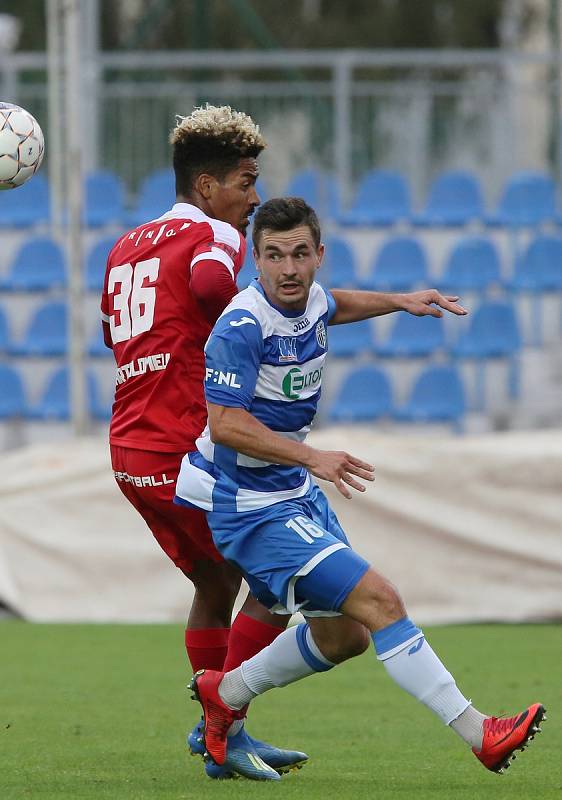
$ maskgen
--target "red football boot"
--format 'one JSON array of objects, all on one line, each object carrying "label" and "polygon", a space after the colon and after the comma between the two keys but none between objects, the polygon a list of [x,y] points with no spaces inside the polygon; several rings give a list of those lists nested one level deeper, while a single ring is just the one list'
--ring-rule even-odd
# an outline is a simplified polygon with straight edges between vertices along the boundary
[{"label": "red football boot", "polygon": [[225,673],[217,671],[204,669],[197,672],[193,677],[188,687],[194,691],[192,698],[198,700],[203,708],[204,718],[204,740],[207,751],[217,764],[221,765],[225,762],[227,746],[227,733],[230,726],[234,721],[242,719],[246,716],[247,705],[240,710],[234,710],[228,707],[219,696],[218,688]]},{"label": "red football boot", "polygon": [[541,731],[539,725],[542,719],[546,719],[544,707],[540,704],[536,703],[518,715],[507,718],[500,718],[490,717],[484,720],[483,727],[483,742],[481,750],[472,749],[477,758],[491,771],[501,773],[510,766],[510,760],[515,759],[515,750],[524,750],[529,740],[533,739],[535,734]]}]

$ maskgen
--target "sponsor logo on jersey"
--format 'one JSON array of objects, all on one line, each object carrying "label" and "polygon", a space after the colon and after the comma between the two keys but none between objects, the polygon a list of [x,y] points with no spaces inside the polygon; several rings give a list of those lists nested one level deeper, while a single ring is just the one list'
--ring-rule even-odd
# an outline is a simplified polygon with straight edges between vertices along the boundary
[{"label": "sponsor logo on jersey", "polygon": [[308,327],[310,324],[309,320],[306,316],[305,318],[301,320],[293,325],[293,332],[296,333],[303,330]]},{"label": "sponsor logo on jersey", "polygon": [[212,383],[219,385],[223,384],[233,388],[241,388],[241,385],[238,381],[237,373],[231,372],[224,372],[220,370],[216,370],[211,368],[206,368],[205,382]]},{"label": "sponsor logo on jersey", "polygon": [[118,385],[122,384],[130,378],[146,374],[148,372],[160,371],[166,369],[170,359],[170,353],[160,353],[146,356],[140,357],[117,368],[116,383]]},{"label": "sponsor logo on jersey", "polygon": [[279,362],[284,363],[299,360],[297,359],[296,344],[296,337],[292,337],[288,338],[281,338],[278,340],[279,350]]},{"label": "sponsor logo on jersey", "polygon": [[322,367],[313,370],[305,374],[299,367],[294,367],[287,372],[282,382],[282,390],[286,397],[292,400],[299,399],[303,390],[307,388],[316,386],[321,383],[322,373]]},{"label": "sponsor logo on jersey", "polygon": [[158,478],[154,475],[144,476],[134,476],[124,472],[114,471],[114,475],[117,481],[121,482],[130,483],[140,488],[147,486],[151,487],[155,487],[174,483],[174,480],[167,477],[165,473],[162,473]]},{"label": "sponsor logo on jersey", "polygon": [[251,324],[256,325],[256,321],[249,317],[245,316],[238,320],[234,320],[230,321],[230,325],[233,327],[238,327],[247,324]]},{"label": "sponsor logo on jersey", "polygon": [[319,320],[316,326],[316,337],[318,344],[321,348],[326,349],[327,347],[327,338],[326,329],[323,320]]}]

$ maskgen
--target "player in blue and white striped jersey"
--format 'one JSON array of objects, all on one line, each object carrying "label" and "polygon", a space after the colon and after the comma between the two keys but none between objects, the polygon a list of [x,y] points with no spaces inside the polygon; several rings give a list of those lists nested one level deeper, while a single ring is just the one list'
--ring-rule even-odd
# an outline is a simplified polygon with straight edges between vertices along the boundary
[{"label": "player in blue and white striped jersey", "polygon": [[246,704],[260,693],[330,668],[348,656],[340,641],[358,628],[372,637],[377,655],[394,681],[433,711],[468,743],[489,769],[500,769],[515,750],[531,736],[544,711],[539,703],[500,725],[474,709],[424,638],[422,631],[410,621],[397,590],[350,547],[345,533],[312,476],[331,481],[344,496],[351,497],[349,487],[364,492],[362,480],[373,480],[373,466],[347,453],[317,450],[304,444],[320,398],[329,324],[352,322],[404,308],[415,314],[442,315],[436,305],[458,314],[466,313],[454,297],[445,297],[433,290],[401,296],[349,291],[326,292],[314,279],[323,254],[317,217],[302,199],[288,198],[267,201],[255,216],[253,238],[259,280],[235,297],[218,320],[207,343],[205,387],[209,424],[197,443],[197,452],[185,456],[177,483],[175,501],[205,509],[215,544],[224,558],[240,567],[254,595],[271,610],[285,613],[300,610],[308,622],[285,631],[266,649],[227,674],[205,670],[195,675],[192,685],[205,713],[205,747],[219,765],[227,758],[227,730],[235,735]]}]

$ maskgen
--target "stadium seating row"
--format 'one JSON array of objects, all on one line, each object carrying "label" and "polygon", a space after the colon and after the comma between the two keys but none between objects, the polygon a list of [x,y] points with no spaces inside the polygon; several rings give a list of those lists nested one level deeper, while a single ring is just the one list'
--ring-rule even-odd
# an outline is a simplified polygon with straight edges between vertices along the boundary
[{"label": "stadium seating row", "polygon": [[[28,404],[21,375],[12,365],[0,364],[0,419],[23,418],[33,420],[68,420],[70,416],[70,399],[69,372],[67,368],[63,367],[56,370],[49,376],[40,398],[36,404]],[[104,404],[100,399],[100,393],[96,377],[93,372],[88,371],[86,376],[88,409],[93,418],[99,420],[109,420],[111,413],[111,404]]]},{"label": "stadium seating row", "polygon": [[[493,240],[480,236],[461,237],[453,246],[447,258],[443,273],[436,283],[443,291],[482,291],[495,284],[516,291],[556,291],[562,289],[562,237],[549,234],[542,234],[533,238],[525,249],[516,256],[512,275],[506,280],[502,279],[499,253]],[[421,241],[411,236],[391,236],[377,249],[367,276],[359,275],[353,249],[343,237],[330,236],[325,239],[326,255],[320,276],[323,283],[334,288],[353,287],[384,291],[404,291],[419,285],[427,285],[431,282],[427,253]],[[39,291],[66,286],[67,280],[66,258],[59,245],[49,237],[36,237],[26,241],[15,255],[5,276],[0,278],[0,291]],[[108,253],[115,242],[115,235],[99,239],[86,255],[84,282],[87,290],[98,292],[102,289]],[[250,251],[238,279],[238,285],[243,289],[257,273]]]},{"label": "stadium seating row", "polygon": [[[359,275],[353,250],[344,238],[329,235],[325,240],[326,250],[320,278],[325,285],[334,288],[357,288],[382,291],[406,291],[418,286],[426,286],[434,282],[444,292],[481,291],[495,285],[516,291],[556,291],[562,289],[562,237],[541,233],[516,257],[511,277],[502,279],[499,253],[494,242],[487,237],[477,236],[462,237],[454,244],[447,257],[443,274],[436,280],[430,277],[427,253],[421,241],[412,236],[391,236],[385,240],[372,259],[369,272],[366,276]],[[239,287],[245,287],[255,275],[255,267],[250,253],[237,280]]]},{"label": "stadium seating row", "polygon": [[[459,428],[466,409],[464,387],[457,369],[451,366],[432,366],[422,371],[415,381],[407,402],[398,408],[394,406],[390,380],[383,370],[370,366],[353,369],[346,377],[328,413],[330,421],[340,423],[365,422],[387,417],[403,421],[420,422],[448,422]],[[19,372],[11,366],[0,364],[0,420],[20,418],[32,420],[66,420],[70,419],[69,374],[67,367],[59,368],[49,375],[39,400],[31,406],[27,401],[23,381]],[[111,406],[100,401],[100,393],[95,373],[87,371],[87,402],[90,413],[95,420],[108,420],[111,412]]]},{"label": "stadium seating row", "polygon": [[[519,351],[522,344],[518,321],[513,305],[504,301],[486,301],[471,315],[469,327],[450,345],[446,340],[443,319],[429,316],[419,318],[408,314],[398,314],[385,341],[379,343],[374,340],[373,327],[368,320],[351,325],[335,326],[330,328],[329,341],[330,353],[336,357],[350,357],[362,353],[375,353],[383,357],[425,357],[439,350],[445,350],[458,357],[482,358],[507,357]],[[51,357],[64,355],[68,348],[68,316],[66,304],[58,301],[53,301],[42,305],[35,311],[21,340],[16,342],[12,340],[6,314],[0,306],[0,351],[12,356],[27,357]],[[103,342],[100,323],[99,329],[87,347],[88,354],[94,357],[112,355]]]},{"label": "stadium seating row", "polygon": [[[334,175],[311,168],[296,174],[284,188],[282,194],[303,197],[325,218],[350,226],[389,226],[402,221],[421,226],[460,226],[476,221],[487,225],[512,227],[533,226],[546,222],[561,223],[562,217],[557,208],[555,184],[550,175],[534,172],[519,172],[507,180],[497,206],[493,212],[487,212],[478,178],[470,172],[461,170],[449,171],[437,176],[429,188],[426,204],[420,213],[414,211],[408,182],[400,172],[389,170],[373,170],[362,176],[350,206],[344,210],[339,186]],[[142,182],[133,207],[128,211],[123,181],[111,172],[101,171],[89,174],[85,180],[84,224],[93,228],[111,225],[134,227],[159,216],[170,207],[175,196],[174,176],[171,170],[165,169],[150,173]],[[40,174],[15,192],[8,192],[0,194],[0,225],[4,227],[24,227],[48,222],[51,214],[48,184],[45,176]],[[269,196],[266,186],[260,181],[258,191],[263,201]]]}]

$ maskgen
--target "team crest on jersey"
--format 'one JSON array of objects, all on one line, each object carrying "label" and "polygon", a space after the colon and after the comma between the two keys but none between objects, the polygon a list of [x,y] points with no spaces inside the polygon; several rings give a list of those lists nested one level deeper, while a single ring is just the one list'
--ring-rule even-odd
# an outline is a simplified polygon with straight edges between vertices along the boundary
[{"label": "team crest on jersey", "polygon": [[279,338],[278,342],[279,346],[279,363],[285,363],[299,360],[298,359],[296,349],[296,337],[287,337],[285,338]]},{"label": "team crest on jersey", "polygon": [[319,320],[316,326],[316,336],[318,344],[321,348],[326,349],[327,347],[327,336],[325,326],[323,320]]}]

